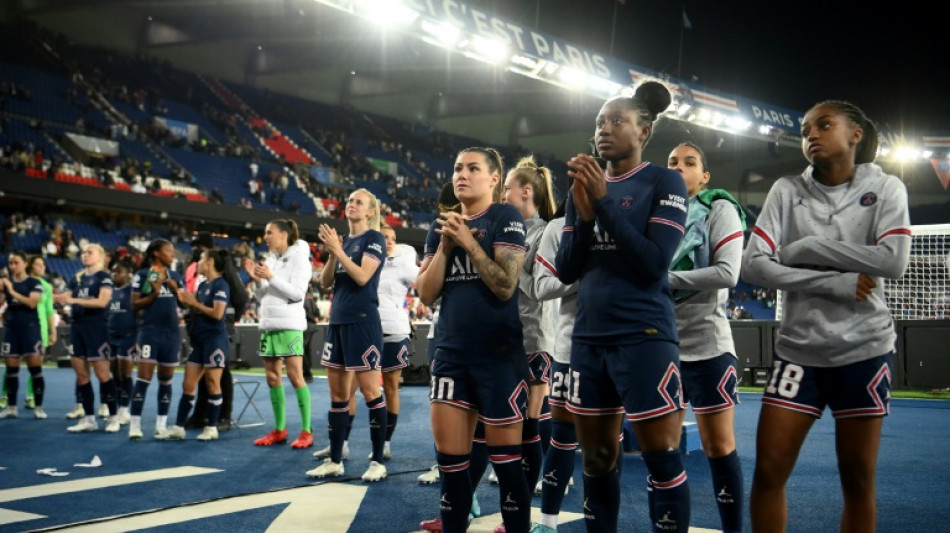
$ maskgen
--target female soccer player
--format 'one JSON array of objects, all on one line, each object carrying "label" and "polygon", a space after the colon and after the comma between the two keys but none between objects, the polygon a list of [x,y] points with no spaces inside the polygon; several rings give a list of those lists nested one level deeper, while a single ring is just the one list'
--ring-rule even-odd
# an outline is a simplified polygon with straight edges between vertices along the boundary
[{"label": "female soccer player", "polygon": [[131,440],[142,439],[141,418],[147,391],[156,367],[158,365],[158,414],[153,435],[161,435],[167,427],[167,415],[170,408],[174,370],[178,365],[181,345],[177,293],[183,285],[182,275],[171,268],[175,261],[175,251],[172,243],[164,239],[154,239],[145,250],[143,266],[132,280],[132,304],[134,309],[140,313],[140,327],[137,339],[137,378],[133,388],[129,434]]},{"label": "female soccer player", "polygon": [[133,387],[132,372],[137,348],[136,343],[136,314],[132,306],[132,289],[131,282],[132,267],[128,262],[118,261],[112,269],[112,276],[114,287],[107,320],[110,349],[114,357],[113,377],[117,382],[118,397],[117,402],[118,407],[117,416],[120,425],[127,425],[131,419],[129,409]]},{"label": "female soccer player", "polygon": [[711,178],[705,155],[697,145],[686,141],[673,149],[668,158],[668,167],[681,173],[689,195],[688,213],[685,234],[672,260],[669,279],[676,303],[675,309],[680,343],[680,355],[684,397],[695,413],[703,450],[708,458],[712,474],[713,487],[724,533],[737,533],[742,531],[743,497],[743,479],[736,446],[734,429],[735,407],[738,403],[737,360],[730,327],[725,311],[729,291],[738,281],[743,242],[744,214],[736,201],[725,190],[705,188]]},{"label": "female soccer player", "polygon": [[559,280],[567,284],[578,282],[578,312],[573,333],[571,359],[572,388],[569,403],[583,455],[585,490],[585,515],[588,531],[616,531],[619,503],[618,440],[625,411],[633,426],[645,463],[654,483],[654,529],[671,528],[685,532],[689,523],[689,492],[679,446],[683,415],[676,325],[667,277],[670,260],[682,237],[686,214],[686,188],[681,177],[673,171],[641,161],[642,152],[653,131],[653,122],[671,103],[670,93],[661,83],[649,82],[640,85],[632,97],[621,96],[608,100],[597,115],[594,139],[598,154],[607,162],[605,172],[593,156],[580,154],[568,161],[569,175],[574,181],[567,204],[564,231],[556,263]]},{"label": "female soccer player", "polygon": [[0,305],[5,304],[2,355],[5,361],[5,378],[7,405],[0,413],[0,419],[19,417],[16,404],[19,382],[20,359],[25,357],[29,373],[33,377],[35,405],[34,418],[43,419],[47,417],[42,405],[45,382],[42,373],[42,362],[43,356],[39,320],[36,308],[42,296],[42,287],[37,279],[27,275],[27,255],[21,251],[9,254],[8,263],[9,276],[0,279],[3,291]]},{"label": "female soccer player", "polygon": [[69,284],[70,291],[54,295],[54,301],[60,305],[71,305],[71,317],[70,334],[72,347],[71,360],[85,414],[78,423],[66,429],[73,433],[98,431],[94,408],[95,397],[91,382],[90,365],[100,383],[100,398],[102,403],[108,406],[109,416],[105,431],[111,433],[119,432],[120,425],[116,417],[116,384],[111,374],[110,363],[112,355],[108,340],[107,320],[108,316],[108,307],[112,297],[113,283],[105,264],[106,256],[104,249],[99,244],[87,244],[81,252],[81,259],[84,267]]},{"label": "female soccer player", "polygon": [[888,414],[891,382],[891,360],[897,334],[885,301],[881,278],[900,278],[908,263],[911,243],[906,186],[873,163],[879,143],[877,127],[858,107],[844,101],[823,101],[806,112],[801,128],[803,154],[810,164],[800,176],[782,178],[773,185],[758,218],[742,263],[742,276],[747,282],[785,291],[774,361],[765,390],[758,426],[755,470],[750,501],[753,531],[784,531],[787,523],[786,484],[810,428],[828,405],[835,419],[836,449],[844,502],[840,531],[874,531],[876,524],[875,471],[883,419]]},{"label": "female soccer player", "polygon": [[275,418],[275,429],[253,442],[259,446],[269,446],[287,442],[285,396],[282,381],[282,369],[286,364],[287,376],[294,389],[302,421],[302,429],[298,437],[290,446],[295,449],[309,448],[313,443],[311,420],[311,396],[303,375],[302,357],[304,352],[303,333],[307,327],[303,302],[312,274],[309,244],[301,239],[296,222],[290,219],[277,219],[269,222],[265,228],[264,240],[270,250],[270,257],[256,263],[246,258],[245,267],[254,285],[255,294],[259,303],[259,327],[261,331],[260,354],[265,363],[266,377]]},{"label": "female soccer player", "polygon": [[385,259],[386,239],[378,230],[380,223],[379,203],[374,195],[365,189],[358,189],[350,194],[345,209],[349,234],[342,240],[333,228],[326,224],[319,226],[319,238],[329,251],[329,258],[321,274],[321,285],[327,289],[334,287],[329,328],[321,362],[327,369],[331,403],[329,414],[330,455],[323,464],[307,472],[310,477],[341,476],[344,472],[342,454],[347,422],[349,418],[348,406],[353,384],[353,374],[368,407],[372,453],[370,465],[361,477],[368,482],[379,481],[387,476],[386,467],[382,464],[387,422],[386,400],[380,392],[380,358],[383,342],[383,334],[378,307],[378,296],[381,270],[380,266]]},{"label": "female soccer player", "polygon": [[383,453],[383,457],[388,460],[391,456],[391,439],[396,427],[400,409],[399,386],[402,370],[408,366],[411,349],[411,339],[412,327],[405,307],[406,297],[411,285],[415,284],[419,269],[415,250],[410,245],[397,245],[395,229],[387,225],[383,225],[380,230],[386,241],[386,259],[382,266],[379,282],[378,305],[383,335],[383,351],[380,363],[383,379],[384,396],[387,409],[387,426]]},{"label": "female soccer player", "polygon": [[557,277],[556,259],[564,227],[564,204],[546,226],[539,243],[533,269],[535,293],[539,300],[551,302],[556,314],[556,324],[549,399],[552,419],[551,444],[544,456],[541,498],[541,512],[539,521],[530,533],[553,533],[557,531],[558,517],[566,490],[573,476],[577,443],[573,414],[566,408],[571,388],[570,355],[572,334],[577,311],[577,282],[565,286]]},{"label": "female soccer player", "polygon": [[508,174],[504,183],[503,202],[516,208],[525,220],[527,250],[524,265],[519,275],[518,307],[524,333],[524,343],[529,369],[529,399],[526,419],[523,425],[522,457],[529,487],[535,487],[542,467],[543,455],[539,427],[542,407],[549,392],[551,363],[550,354],[553,350],[555,321],[553,304],[540,300],[535,292],[535,281],[533,275],[534,258],[547,222],[553,217],[555,209],[551,181],[551,174],[548,168],[538,166],[533,157],[529,156],[521,159]]},{"label": "female soccer player", "polygon": [[521,465],[522,423],[527,400],[527,368],[516,294],[525,254],[525,221],[514,207],[494,202],[503,171],[501,156],[492,148],[467,148],[457,155],[452,179],[462,213],[443,212],[429,231],[442,236],[437,251],[426,258],[416,285],[423,303],[430,306],[441,295],[441,307],[432,368],[431,421],[442,478],[441,513],[443,532],[465,532],[472,503],[473,486],[468,470],[476,421],[483,421],[489,456],[499,480],[501,511],[508,533],[526,533],[529,527],[530,493]]},{"label": "female soccer player", "polygon": [[181,440],[185,438],[185,425],[195,401],[198,382],[204,376],[208,389],[208,422],[196,440],[203,441],[217,440],[218,436],[217,423],[223,401],[221,381],[225,362],[230,353],[230,341],[226,325],[226,309],[232,301],[232,291],[242,291],[243,287],[237,275],[230,255],[225,249],[206,249],[199,258],[198,273],[205,278],[195,294],[182,289],[178,293],[179,302],[197,313],[191,336],[192,350],[188,357],[177,414],[176,423],[156,438],[160,440]]}]

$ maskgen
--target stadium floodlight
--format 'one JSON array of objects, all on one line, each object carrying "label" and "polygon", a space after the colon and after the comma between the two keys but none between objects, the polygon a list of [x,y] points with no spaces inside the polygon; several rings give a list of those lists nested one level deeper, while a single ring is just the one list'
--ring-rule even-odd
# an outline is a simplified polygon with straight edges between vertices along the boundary
[{"label": "stadium floodlight", "polygon": [[699,109],[697,119],[702,122],[707,122],[705,123],[711,122],[712,118],[712,113],[708,110],[704,108]]},{"label": "stadium floodlight", "polygon": [[506,44],[499,40],[475,35],[469,43],[469,50],[477,59],[481,59],[493,64],[498,64],[507,60],[509,53],[509,48]]},{"label": "stadium floodlight", "polygon": [[585,73],[579,70],[569,67],[561,67],[558,76],[558,80],[565,86],[572,89],[578,89],[588,84],[589,76]]},{"label": "stadium floodlight", "polygon": [[461,29],[453,25],[446,23],[437,23],[424,19],[421,24],[421,30],[428,35],[423,37],[424,41],[446,48],[454,48],[458,43],[461,37]]},{"label": "stadium floodlight", "polygon": [[680,104],[676,111],[676,112],[680,117],[685,116],[688,111],[692,108],[691,104],[687,103],[684,103]]},{"label": "stadium floodlight", "polygon": [[929,150],[925,150],[921,152],[921,157],[925,158],[923,159],[928,159],[932,157],[933,155],[933,151]]},{"label": "stadium floodlight", "polygon": [[731,129],[737,131],[745,131],[749,129],[752,125],[752,123],[741,116],[735,115],[726,119],[726,126]]},{"label": "stadium floodlight", "polygon": [[771,127],[767,125],[760,125],[758,129],[758,133],[762,135],[769,135],[771,131]]},{"label": "stadium floodlight", "polygon": [[419,16],[417,12],[408,7],[398,0],[356,0],[355,5],[362,13],[366,17],[378,25],[385,28],[398,27],[406,27],[414,23]]},{"label": "stadium floodlight", "polygon": [[513,65],[518,66],[533,72],[537,68],[542,65],[542,60],[537,59],[522,55],[518,54],[512,56],[510,61]]},{"label": "stadium floodlight", "polygon": [[902,145],[895,148],[893,158],[899,161],[910,161],[921,157],[921,151],[918,149],[908,145]]},{"label": "stadium floodlight", "polygon": [[592,75],[588,77],[588,86],[593,90],[609,95],[613,95],[617,93],[622,89],[622,85],[610,80]]}]

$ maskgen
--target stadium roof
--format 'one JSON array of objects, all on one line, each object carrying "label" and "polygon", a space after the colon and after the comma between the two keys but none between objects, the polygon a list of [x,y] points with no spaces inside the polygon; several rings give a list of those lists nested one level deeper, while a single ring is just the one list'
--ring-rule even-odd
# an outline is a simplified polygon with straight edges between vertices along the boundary
[{"label": "stadium roof", "polygon": [[[593,134],[593,118],[606,97],[578,91],[486,63],[426,42],[420,32],[404,33],[392,30],[397,20],[382,20],[390,32],[364,18],[326,4],[352,4],[344,1],[282,0],[137,0],[20,0],[23,15],[77,43],[129,54],[146,54],[169,61],[174,67],[281,93],[417,123],[424,123],[438,130],[478,139],[494,146],[513,146],[563,159],[588,149],[587,139]],[[796,137],[780,131],[765,135],[753,130],[749,135],[729,133],[682,120],[664,119],[659,122],[644,158],[661,164],[672,147],[683,140],[693,140],[706,150],[716,187],[762,195],[775,177],[800,171],[806,165]]]}]

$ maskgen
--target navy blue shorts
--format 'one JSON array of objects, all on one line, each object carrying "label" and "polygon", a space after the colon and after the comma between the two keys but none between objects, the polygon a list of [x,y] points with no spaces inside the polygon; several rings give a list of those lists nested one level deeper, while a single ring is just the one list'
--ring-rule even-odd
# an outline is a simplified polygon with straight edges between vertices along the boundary
[{"label": "navy blue shorts", "polygon": [[4,357],[11,357],[35,355],[41,355],[44,353],[41,332],[38,324],[31,324],[24,326],[5,326],[2,345],[0,345],[0,351]]},{"label": "navy blue shorts", "polygon": [[392,372],[408,367],[411,344],[409,337],[397,342],[384,342],[382,356],[380,361],[380,365],[382,372]]},{"label": "navy blue shorts", "polygon": [[637,344],[620,346],[588,345],[576,342],[572,344],[570,365],[573,377],[573,391],[567,408],[576,415],[594,416],[627,413],[627,418],[632,422],[646,420],[684,409],[679,364],[679,350],[676,344],[666,341],[645,341]]},{"label": "navy blue shorts", "polygon": [[230,350],[230,344],[227,332],[222,332],[214,335],[204,335],[200,338],[192,338],[192,348],[187,360],[187,365],[202,366],[206,368],[225,368]]},{"label": "navy blue shorts", "polygon": [[714,358],[698,361],[681,361],[681,366],[684,396],[696,414],[709,414],[733,408],[739,404],[737,369],[737,362],[736,357],[729,353],[724,353]]},{"label": "navy blue shorts", "polygon": [[113,358],[130,361],[136,358],[137,350],[137,345],[135,336],[131,336],[120,339],[113,339],[110,343],[110,347]]},{"label": "navy blue shorts", "polygon": [[475,410],[479,413],[479,420],[488,425],[507,425],[523,421],[528,399],[528,386],[525,380],[524,359],[520,356],[521,362],[504,360],[497,363],[478,365],[464,365],[439,359],[439,349],[435,351],[436,360],[432,364],[431,384],[429,397],[431,402],[447,403],[464,409]]},{"label": "navy blue shorts", "polygon": [[820,419],[826,406],[830,407],[834,418],[881,416],[889,414],[892,354],[888,353],[874,358],[838,367],[816,367],[799,365],[785,361],[776,356],[769,375],[762,403],[801,412]]},{"label": "navy blue shorts", "polygon": [[70,328],[71,356],[82,358],[90,362],[102,360],[111,360],[112,356],[111,348],[108,339],[108,334],[106,328],[99,324],[73,324]]},{"label": "navy blue shorts", "polygon": [[569,401],[573,382],[570,365],[553,361],[551,369],[551,374],[549,400],[550,406],[558,406],[566,409]]},{"label": "navy blue shorts", "polygon": [[381,324],[377,321],[334,325],[329,325],[326,342],[323,351],[321,364],[326,367],[342,369],[349,371],[360,371],[379,370],[380,366],[381,348],[383,344]]},{"label": "navy blue shorts", "polygon": [[538,352],[528,355],[527,359],[528,363],[529,379],[531,384],[536,384],[545,383],[550,385],[551,375],[551,358],[549,354],[545,352]]},{"label": "navy blue shorts", "polygon": [[176,331],[175,333],[165,332],[157,332],[143,331],[138,334],[136,363],[140,363],[158,364],[162,366],[178,366],[179,362],[179,356],[181,349],[181,343],[180,334]]}]

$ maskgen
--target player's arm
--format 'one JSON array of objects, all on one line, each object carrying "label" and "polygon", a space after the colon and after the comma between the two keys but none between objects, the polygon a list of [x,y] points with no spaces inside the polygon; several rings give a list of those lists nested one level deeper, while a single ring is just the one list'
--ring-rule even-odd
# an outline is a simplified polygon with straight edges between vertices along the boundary
[{"label": "player's arm", "polygon": [[594,206],[601,226],[615,241],[619,252],[626,264],[639,278],[653,281],[658,280],[667,275],[672,258],[683,236],[686,219],[686,210],[687,192],[682,178],[676,172],[671,172],[658,182],[645,234],[641,232],[628,217],[624,216],[613,198],[605,196],[596,202]]},{"label": "player's arm", "polygon": [[855,272],[867,275],[895,279],[903,275],[909,260],[911,236],[906,190],[901,182],[894,179],[888,183],[889,187],[885,187],[877,225],[875,229],[876,237],[874,244],[866,245],[840,241],[818,236],[811,236],[783,246],[779,252],[780,261],[787,265],[818,265],[846,272]]},{"label": "player's arm", "polygon": [[448,260],[448,255],[443,249],[444,243],[440,243],[435,253],[425,258],[420,268],[419,274],[416,280],[416,289],[423,304],[430,307],[439,297],[443,289],[445,273]]},{"label": "player's arm", "polygon": [[18,292],[14,289],[12,281],[8,278],[4,278],[3,282],[5,285],[7,294],[14,299],[24,305],[32,309],[36,308],[42,295],[42,291],[41,288],[35,288],[25,295]]},{"label": "player's arm", "polygon": [[784,180],[780,180],[771,188],[743,255],[741,278],[749,283],[779,290],[796,291],[827,295],[846,300],[853,300],[858,281],[858,273],[842,273],[834,271],[823,271],[785,266],[778,259],[778,249],[782,245],[783,223],[783,190],[786,185]]},{"label": "player's arm", "polygon": [[713,203],[707,221],[709,228],[708,234],[712,249],[712,253],[709,266],[686,271],[669,271],[669,280],[671,289],[702,290],[729,288],[733,287],[738,283],[743,245],[742,225],[736,207],[728,200],[720,200]]},{"label": "player's arm", "polygon": [[493,249],[495,259],[490,258],[484,250],[476,243],[468,253],[476,270],[483,281],[500,301],[507,301],[512,297],[518,286],[520,278],[519,274],[523,266],[525,258],[525,253],[523,249],[501,245],[495,245]]},{"label": "player's arm", "polygon": [[586,264],[587,256],[593,237],[595,223],[591,221],[585,221],[578,217],[574,204],[573,189],[568,192],[566,203],[565,220],[559,248],[556,253],[555,268],[559,280],[566,284],[571,284],[580,279],[581,275]]},{"label": "player's arm", "polygon": [[542,301],[556,299],[577,292],[577,283],[565,284],[558,279],[558,274],[555,264],[563,226],[562,220],[546,225],[542,236],[533,266],[535,296]]}]

